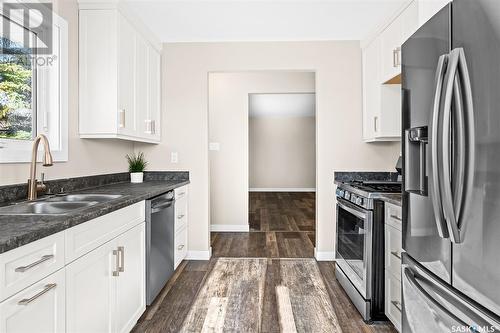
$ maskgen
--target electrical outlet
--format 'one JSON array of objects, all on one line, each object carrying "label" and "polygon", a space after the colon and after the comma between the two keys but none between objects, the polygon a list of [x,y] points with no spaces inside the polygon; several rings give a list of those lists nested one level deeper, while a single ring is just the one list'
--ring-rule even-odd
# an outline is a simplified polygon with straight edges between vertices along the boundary
[{"label": "electrical outlet", "polygon": [[176,152],[171,152],[171,163],[178,163],[178,153]]},{"label": "electrical outlet", "polygon": [[216,142],[210,142],[209,145],[209,150],[212,151],[219,151],[220,149],[220,143]]}]

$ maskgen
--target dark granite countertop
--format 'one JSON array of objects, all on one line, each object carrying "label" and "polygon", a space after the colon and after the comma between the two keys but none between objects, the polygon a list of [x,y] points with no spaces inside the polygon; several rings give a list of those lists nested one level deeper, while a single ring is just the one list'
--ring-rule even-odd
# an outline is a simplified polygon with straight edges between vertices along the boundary
[{"label": "dark granite countertop", "polygon": [[399,194],[382,194],[380,198],[379,199],[386,202],[399,206],[402,206],[402,195],[398,193]]},{"label": "dark granite countertop", "polygon": [[147,180],[143,183],[137,184],[132,184],[129,182],[122,182],[74,191],[74,193],[115,194],[120,194],[124,196],[107,202],[97,204],[87,208],[79,209],[64,215],[0,215],[0,253],[5,252],[69,228],[130,205],[156,196],[178,187],[188,184],[190,180],[182,179],[158,180]]}]

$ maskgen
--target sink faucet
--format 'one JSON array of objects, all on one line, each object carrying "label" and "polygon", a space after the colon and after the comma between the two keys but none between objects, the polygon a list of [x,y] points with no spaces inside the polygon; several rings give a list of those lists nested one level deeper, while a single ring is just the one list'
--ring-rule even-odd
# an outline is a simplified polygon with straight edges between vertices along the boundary
[{"label": "sink faucet", "polygon": [[28,200],[32,201],[36,199],[38,192],[46,190],[46,186],[47,185],[43,184],[43,178],[41,182],[37,182],[36,175],[36,168],[38,147],[41,140],[44,146],[44,154],[42,162],[43,166],[53,166],[53,159],[50,150],[49,143],[47,137],[43,134],[39,134],[35,139],[33,143],[31,164],[30,171],[30,177],[28,180]]}]

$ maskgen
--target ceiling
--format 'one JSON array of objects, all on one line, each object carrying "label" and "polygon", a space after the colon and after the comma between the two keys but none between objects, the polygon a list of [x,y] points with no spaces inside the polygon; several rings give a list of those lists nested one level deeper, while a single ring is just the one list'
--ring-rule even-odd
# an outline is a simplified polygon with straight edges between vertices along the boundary
[{"label": "ceiling", "polygon": [[273,94],[275,93],[263,94],[258,93],[254,94],[249,94],[249,117],[313,117],[315,114],[315,93],[285,93]]},{"label": "ceiling", "polygon": [[378,28],[404,4],[407,0],[281,0],[183,0],[125,0],[127,4],[157,36],[163,42],[205,42],[228,41],[270,41],[360,40],[369,36],[371,32]]}]

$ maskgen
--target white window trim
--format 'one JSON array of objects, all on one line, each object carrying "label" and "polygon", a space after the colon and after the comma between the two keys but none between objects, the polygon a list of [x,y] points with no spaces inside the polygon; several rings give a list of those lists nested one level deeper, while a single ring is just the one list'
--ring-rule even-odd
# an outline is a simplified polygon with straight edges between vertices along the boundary
[{"label": "white window trim", "polygon": [[[59,43],[53,43],[54,55],[57,55],[57,62],[59,65],[59,78],[49,83],[58,84],[58,95],[54,94],[46,94],[47,85],[42,83],[50,80],[50,75],[55,73],[37,67],[37,96],[36,100],[37,106],[37,134],[42,133],[48,135],[51,146],[51,151],[55,162],[63,162],[68,161],[68,25],[66,21],[53,12],[53,41],[59,40]],[[18,140],[0,139],[0,163],[26,163],[31,161],[32,140]],[[51,100],[57,104],[58,108],[51,108]],[[51,126],[49,131],[47,128],[51,119],[54,122]],[[58,117],[50,116],[54,112],[58,112]],[[9,19],[16,21],[15,16]],[[0,15],[3,11],[0,7]],[[39,154],[39,160],[41,160],[41,154]],[[44,148],[39,147],[40,150]]]}]

